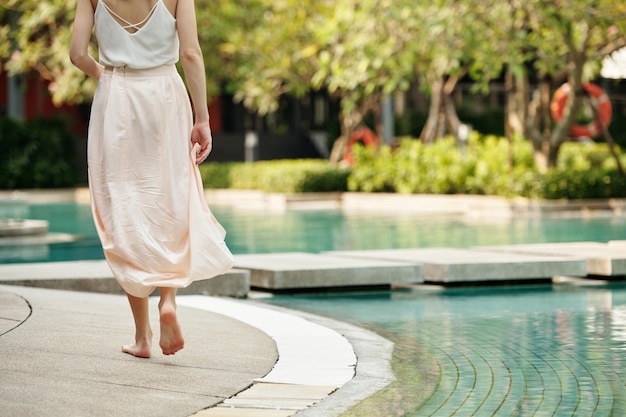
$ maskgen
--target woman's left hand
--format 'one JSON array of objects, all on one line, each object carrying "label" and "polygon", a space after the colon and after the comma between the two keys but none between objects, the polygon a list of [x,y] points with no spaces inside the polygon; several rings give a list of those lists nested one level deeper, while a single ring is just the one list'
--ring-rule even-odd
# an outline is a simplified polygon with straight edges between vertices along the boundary
[{"label": "woman's left hand", "polygon": [[196,122],[193,127],[191,134],[191,138],[192,146],[197,143],[199,147],[196,152],[196,164],[199,164],[206,160],[212,149],[212,136],[210,127],[209,123]]}]

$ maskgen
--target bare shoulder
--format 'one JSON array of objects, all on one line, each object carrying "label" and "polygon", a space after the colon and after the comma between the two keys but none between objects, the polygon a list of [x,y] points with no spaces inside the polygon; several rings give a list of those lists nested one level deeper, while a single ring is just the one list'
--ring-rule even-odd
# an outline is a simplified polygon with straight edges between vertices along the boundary
[{"label": "bare shoulder", "polygon": [[166,7],[175,18],[176,18],[176,13],[178,0],[162,0]]}]

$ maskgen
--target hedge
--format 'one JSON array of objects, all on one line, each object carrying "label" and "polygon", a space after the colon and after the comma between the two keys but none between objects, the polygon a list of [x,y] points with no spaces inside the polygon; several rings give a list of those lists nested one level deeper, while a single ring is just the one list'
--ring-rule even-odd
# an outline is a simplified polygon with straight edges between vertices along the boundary
[{"label": "hedge", "polygon": [[[440,140],[428,146],[406,137],[394,151],[388,145],[377,149],[359,147],[355,149],[355,166],[348,180],[348,189],[352,191],[448,194],[479,194],[509,197],[519,196],[532,198],[561,199],[626,198],[626,180],[617,169],[617,164],[606,144],[566,143],[561,147],[556,167],[544,174],[538,173],[534,166],[531,144],[523,139],[514,140],[511,154],[508,140],[492,136],[484,136],[474,133],[465,146],[459,146],[450,138]],[[621,155],[622,166],[626,166],[626,158]],[[512,168],[509,160],[512,154],[513,160]]]},{"label": "hedge", "polygon": [[426,146],[420,141],[407,138],[401,141],[399,147],[393,151],[386,145],[379,150],[360,147],[354,150],[356,163],[348,181],[348,188],[352,191],[445,194],[481,194],[511,196],[530,193],[529,184],[521,184],[521,180],[533,182],[537,179],[534,174],[532,150],[525,141],[518,139],[513,144],[514,169],[509,168],[509,145],[506,140],[492,136],[482,137],[474,133],[465,146],[458,146],[452,138],[442,139]]},{"label": "hedge", "polygon": [[343,168],[335,168],[326,160],[304,159],[302,160],[285,160],[263,161],[252,163],[205,163],[199,166],[205,188],[212,188],[255,189],[270,192],[294,193],[305,192],[324,192],[347,191],[347,180],[350,170]]},{"label": "hedge", "polygon": [[[450,137],[426,146],[416,139],[404,138],[395,149],[385,145],[378,149],[359,147],[354,148],[355,164],[354,168],[335,168],[329,162],[321,160],[282,160],[251,163],[206,163],[200,166],[206,188],[254,189],[269,192],[327,192],[331,191],[390,192],[410,194],[474,194],[554,199],[626,198],[626,179],[619,173],[615,160],[606,144],[565,143],[561,148],[556,167],[543,174],[535,170],[531,145],[523,139],[514,139],[511,154],[509,142],[504,138],[474,133],[465,146],[460,146]],[[626,167],[626,158],[622,155],[622,164]],[[508,160],[513,157],[513,168]]]}]

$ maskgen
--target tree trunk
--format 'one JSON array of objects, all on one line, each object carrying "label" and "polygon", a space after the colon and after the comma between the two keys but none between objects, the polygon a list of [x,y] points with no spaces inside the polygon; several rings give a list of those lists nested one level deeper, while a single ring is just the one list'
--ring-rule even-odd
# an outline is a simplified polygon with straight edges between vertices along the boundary
[{"label": "tree trunk", "polygon": [[571,88],[570,95],[565,107],[562,119],[557,123],[550,136],[550,142],[551,150],[548,161],[548,166],[552,167],[556,166],[559,147],[568,139],[570,130],[576,119],[582,104],[584,93],[582,80],[583,74],[583,69],[586,59],[584,52],[571,51],[572,59],[571,65],[572,69],[568,78],[568,82]]},{"label": "tree trunk", "polygon": [[[587,60],[585,50],[591,31],[586,29],[584,38],[575,43],[569,32],[564,33],[564,41],[569,48],[567,78],[570,90],[568,99],[563,110],[563,116],[553,128],[550,116],[550,86],[544,76],[538,87],[533,93],[532,99],[529,103],[526,122],[527,135],[532,141],[535,153],[535,160],[539,170],[544,171],[551,167],[556,166],[560,146],[568,139],[570,130],[576,119],[582,103],[583,92],[583,67]],[[576,49],[575,44],[583,45],[580,50]]]},{"label": "tree trunk", "polygon": [[356,106],[349,110],[345,104],[345,100],[342,100],[340,117],[341,125],[341,133],[340,137],[336,139],[332,147],[330,155],[330,162],[334,165],[338,165],[342,161],[347,148],[347,143],[349,139],[358,126],[362,121],[363,117]]},{"label": "tree trunk", "polygon": [[449,79],[444,83],[443,94],[443,102],[445,119],[449,132],[458,140],[459,127],[461,122],[456,111],[456,107],[452,95],[459,79],[457,76],[447,78]]},{"label": "tree trunk", "polygon": [[442,78],[437,78],[430,81],[431,91],[431,96],[428,117],[420,135],[420,140],[424,143],[432,143],[436,139],[438,132],[438,128],[440,125],[440,116],[443,98],[443,90],[444,84]]},{"label": "tree trunk", "polygon": [[505,136],[509,143],[512,143],[512,141],[514,130],[513,123],[514,125],[515,109],[516,109],[515,104],[514,93],[513,74],[508,65],[505,72],[504,84],[505,90],[505,113],[504,128]]},{"label": "tree trunk", "polygon": [[450,77],[444,82],[443,78],[438,78],[431,80],[431,97],[428,117],[425,125],[419,137],[423,143],[431,143],[435,140],[444,136],[447,132],[457,137],[458,132],[461,122],[456,111],[456,107],[452,95],[457,84],[459,77]]},{"label": "tree trunk", "polygon": [[529,84],[527,75],[516,75],[507,67],[505,78],[506,99],[505,110],[505,135],[511,142],[513,135],[517,134],[523,137],[527,137],[526,123],[529,104]]},{"label": "tree trunk", "polygon": [[616,149],[614,140],[607,127],[604,123],[600,115],[598,107],[594,101],[588,96],[584,98],[589,104],[593,111],[594,116],[594,120],[599,124],[601,132],[605,138],[610,149],[611,153],[615,160],[618,170],[624,179],[626,177],[626,173],[621,163],[620,157]]},{"label": "tree trunk", "polygon": [[549,163],[550,145],[549,138],[545,135],[545,131],[542,127],[542,114],[549,110],[542,107],[542,97],[541,90],[545,88],[545,84],[550,87],[546,79],[542,78],[537,87],[532,93],[532,97],[528,104],[527,118],[525,125],[525,129],[528,139],[532,142],[535,164],[537,168],[541,173],[547,171]]},{"label": "tree trunk", "polygon": [[529,100],[529,83],[527,73],[516,74],[512,71],[510,66],[507,66],[505,77],[505,89],[506,93],[505,114],[505,135],[509,143],[509,165],[512,169],[514,165],[513,142],[514,136],[518,136],[524,138],[529,138],[529,136],[526,122],[528,118]]}]

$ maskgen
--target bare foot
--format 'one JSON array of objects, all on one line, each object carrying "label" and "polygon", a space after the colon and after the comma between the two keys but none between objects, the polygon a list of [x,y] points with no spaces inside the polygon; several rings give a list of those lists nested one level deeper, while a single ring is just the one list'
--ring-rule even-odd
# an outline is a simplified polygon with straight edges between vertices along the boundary
[{"label": "bare foot", "polygon": [[179,323],[178,322],[176,312],[176,307],[173,303],[165,302],[160,307],[160,346],[164,355],[173,355],[184,347],[184,341]]},{"label": "bare foot", "polygon": [[149,337],[136,337],[136,343],[131,345],[122,345],[122,352],[127,353],[134,356],[142,358],[151,358],[151,341],[152,335],[150,333]]}]

